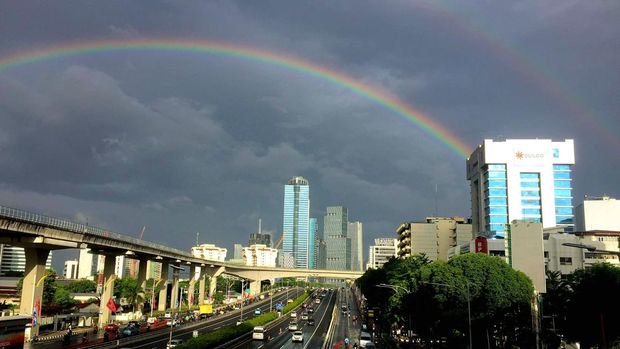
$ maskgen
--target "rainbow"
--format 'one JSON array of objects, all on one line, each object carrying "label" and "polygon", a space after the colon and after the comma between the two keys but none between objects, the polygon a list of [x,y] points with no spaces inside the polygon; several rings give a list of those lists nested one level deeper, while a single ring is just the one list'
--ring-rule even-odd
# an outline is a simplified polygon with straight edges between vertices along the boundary
[{"label": "rainbow", "polygon": [[414,124],[423,131],[445,145],[462,158],[467,158],[472,148],[460,139],[456,135],[424,113],[416,109],[383,90],[363,83],[345,74],[300,58],[258,48],[205,40],[153,39],[114,39],[72,43],[41,48],[17,53],[0,58],[0,72],[8,69],[49,60],[72,56],[120,51],[168,51],[213,54],[249,60],[284,68],[321,79],[345,88],[391,111],[395,114]]}]

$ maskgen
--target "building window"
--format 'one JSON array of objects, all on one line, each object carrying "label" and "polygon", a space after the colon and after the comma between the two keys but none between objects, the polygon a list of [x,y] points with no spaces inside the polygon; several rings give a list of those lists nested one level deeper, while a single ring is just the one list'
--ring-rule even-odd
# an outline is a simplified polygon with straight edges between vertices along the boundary
[{"label": "building window", "polygon": [[560,257],[560,265],[572,265],[572,257]]},{"label": "building window", "polygon": [[548,251],[544,251],[544,258],[549,258],[549,252]]}]

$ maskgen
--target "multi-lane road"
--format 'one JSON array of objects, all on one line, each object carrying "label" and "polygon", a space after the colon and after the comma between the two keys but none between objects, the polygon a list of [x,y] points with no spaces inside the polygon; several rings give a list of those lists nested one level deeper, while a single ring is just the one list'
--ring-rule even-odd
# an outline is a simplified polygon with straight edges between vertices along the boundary
[{"label": "multi-lane road", "polygon": [[[296,309],[297,317],[293,319],[290,314],[285,314],[267,326],[264,340],[253,340],[250,333],[233,341],[221,347],[240,349],[252,349],[295,348],[301,349],[316,348],[330,348],[347,338],[351,344],[358,342],[360,322],[353,322],[352,318],[359,317],[351,293],[347,288],[323,291],[317,290],[312,297],[308,298],[303,306]],[[206,320],[190,323],[180,327],[146,333],[104,343],[88,344],[73,343],[69,345],[64,345],[60,342],[37,343],[28,347],[36,349],[48,349],[61,348],[65,349],[80,348],[125,348],[148,349],[164,349],[171,338],[185,341],[191,338],[196,331],[200,334],[208,333],[223,327],[234,325],[241,320],[241,310],[237,310],[218,315]],[[243,321],[255,316],[255,310],[260,307],[262,311],[267,311],[271,305],[279,302],[286,303],[288,298],[293,298],[304,290],[293,289],[274,294],[272,299],[267,298],[250,304],[243,307]],[[292,342],[292,332],[288,329],[290,321],[296,321],[299,325],[299,330],[303,332],[303,342]],[[309,325],[307,320],[301,320],[304,313],[310,318],[314,319],[314,325]],[[309,307],[313,309],[312,313],[308,312]],[[346,305],[346,311],[342,310]]]}]

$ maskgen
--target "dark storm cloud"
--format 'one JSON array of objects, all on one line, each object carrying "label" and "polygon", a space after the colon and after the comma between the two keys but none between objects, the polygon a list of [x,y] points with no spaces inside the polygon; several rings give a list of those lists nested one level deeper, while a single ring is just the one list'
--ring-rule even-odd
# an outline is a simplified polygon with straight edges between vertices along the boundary
[{"label": "dark storm cloud", "polygon": [[[326,81],[285,69],[241,59],[175,52],[117,52],[51,60],[0,72],[0,203],[71,218],[135,235],[146,225],[146,238],[187,249],[200,231],[200,240],[232,248],[233,243],[245,243],[260,216],[264,228],[280,236],[283,186],[292,175],[304,175],[311,183],[312,214],[321,220],[325,206],[341,204],[349,207],[350,219],[364,222],[366,245],[378,236],[390,236],[401,221],[433,215],[436,198],[439,214],[469,216],[469,200],[463,160],[413,124],[362,97]],[[281,52],[313,61],[385,90],[420,109],[473,146],[486,137],[576,139],[575,195],[608,193],[620,197],[620,189],[613,178],[620,165],[615,149],[592,127],[584,127],[569,108],[515,66],[513,58],[566,90],[596,123],[613,133],[620,130],[619,103],[616,94],[620,79],[616,58],[620,50],[614,43],[619,34],[617,1],[525,1],[513,4],[482,1],[454,2],[368,1],[154,2],[13,2],[4,5],[0,15],[0,57],[21,50],[70,42],[114,38],[196,38],[235,43]]]}]

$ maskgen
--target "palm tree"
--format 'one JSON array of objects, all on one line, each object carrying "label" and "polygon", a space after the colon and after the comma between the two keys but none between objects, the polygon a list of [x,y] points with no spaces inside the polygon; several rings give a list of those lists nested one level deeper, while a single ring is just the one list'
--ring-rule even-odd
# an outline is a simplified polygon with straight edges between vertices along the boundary
[{"label": "palm tree", "polygon": [[135,311],[135,305],[144,301],[144,290],[141,288],[136,279],[132,278],[125,278],[118,280],[117,287],[117,291],[114,293],[125,299],[128,303],[132,305],[132,311]]}]

